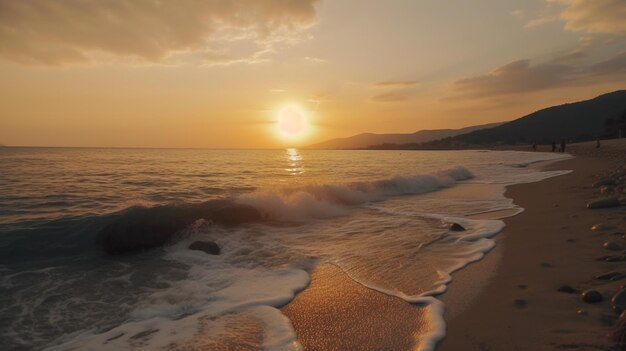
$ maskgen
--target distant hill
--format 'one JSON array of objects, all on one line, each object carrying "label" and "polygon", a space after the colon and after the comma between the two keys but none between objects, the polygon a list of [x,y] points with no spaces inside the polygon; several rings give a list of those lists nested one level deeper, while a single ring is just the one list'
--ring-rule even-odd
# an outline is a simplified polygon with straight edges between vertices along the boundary
[{"label": "distant hill", "polygon": [[375,147],[384,144],[417,144],[467,133],[482,129],[500,125],[503,123],[492,123],[488,124],[468,127],[460,129],[446,129],[424,130],[409,134],[383,134],[365,133],[356,135],[351,137],[334,139],[309,146],[308,148],[319,149],[363,149],[371,147]]},{"label": "distant hill", "polygon": [[462,147],[466,145],[496,144],[543,143],[559,142],[562,138],[571,141],[579,141],[592,140],[598,137],[617,137],[615,124],[623,118],[626,110],[626,89],[601,95],[592,99],[543,109],[493,128],[479,130],[423,144],[424,148],[439,147]]}]

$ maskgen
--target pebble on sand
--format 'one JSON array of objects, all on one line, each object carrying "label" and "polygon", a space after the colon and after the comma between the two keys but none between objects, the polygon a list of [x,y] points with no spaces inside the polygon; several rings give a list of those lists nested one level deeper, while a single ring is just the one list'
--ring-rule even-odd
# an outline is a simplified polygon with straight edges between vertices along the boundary
[{"label": "pebble on sand", "polygon": [[609,225],[603,224],[596,224],[591,227],[591,230],[596,231],[605,231],[610,230],[615,228]]},{"label": "pebble on sand", "polygon": [[574,288],[568,285],[561,285],[557,290],[558,292],[569,293],[576,293],[579,291]]},{"label": "pebble on sand", "polygon": [[515,302],[514,303],[515,307],[522,309],[527,307],[528,302],[526,300],[522,299],[517,299],[513,301]]},{"label": "pebble on sand", "polygon": [[597,188],[602,187],[600,186],[615,185],[615,181],[611,179],[603,179],[592,184],[592,187]]},{"label": "pebble on sand", "polygon": [[583,302],[588,303],[597,303],[602,301],[603,299],[601,293],[595,290],[586,290],[581,294],[581,298]]},{"label": "pebble on sand", "polygon": [[626,308],[626,289],[622,289],[616,293],[612,298],[611,301],[613,309],[618,313],[619,313],[623,312]]},{"label": "pebble on sand", "polygon": [[620,206],[620,202],[618,198],[614,197],[607,197],[609,198],[604,198],[600,199],[592,200],[587,203],[587,208],[590,209],[594,209],[607,208]]},{"label": "pebble on sand", "polygon": [[615,242],[610,240],[605,242],[602,244],[603,248],[608,249],[606,250],[617,251],[622,250],[622,246]]},{"label": "pebble on sand", "polygon": [[626,276],[623,274],[619,272],[611,271],[613,272],[609,272],[601,274],[595,277],[596,280],[616,281],[619,280],[624,279]]}]

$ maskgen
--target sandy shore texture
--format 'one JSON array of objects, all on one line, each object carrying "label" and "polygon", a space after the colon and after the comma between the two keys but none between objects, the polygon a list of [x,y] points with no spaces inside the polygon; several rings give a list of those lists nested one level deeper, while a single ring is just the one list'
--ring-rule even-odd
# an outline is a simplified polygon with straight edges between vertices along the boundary
[{"label": "sandy shore texture", "polygon": [[[571,145],[568,149],[576,158],[539,167],[546,169],[570,169],[573,173],[536,183],[516,185],[507,189],[506,195],[526,210],[522,214],[504,219],[508,227],[496,237],[497,247],[482,260],[454,274],[448,292],[439,297],[446,303],[447,336],[437,347],[437,351],[538,350],[618,350],[608,336],[618,319],[618,314],[612,310],[610,299],[626,283],[626,279],[600,280],[596,276],[609,272],[626,273],[626,261],[608,262],[602,257],[623,255],[622,248],[626,248],[626,206],[590,210],[585,207],[589,200],[605,196],[592,184],[608,177],[610,173],[626,166],[626,140],[603,141],[599,150],[594,142]],[[430,328],[424,318],[425,309],[366,288],[354,282],[336,267],[323,264],[313,272],[311,285],[281,310],[292,321],[300,342],[306,350],[412,350],[416,348],[416,331]],[[587,303],[582,301],[581,292],[592,289],[601,293],[603,302]],[[602,247],[608,240],[617,245],[611,250]],[[572,288],[570,292],[558,291],[565,286]],[[547,146],[540,147],[538,151],[547,151]],[[593,225],[602,225],[593,231]]]}]

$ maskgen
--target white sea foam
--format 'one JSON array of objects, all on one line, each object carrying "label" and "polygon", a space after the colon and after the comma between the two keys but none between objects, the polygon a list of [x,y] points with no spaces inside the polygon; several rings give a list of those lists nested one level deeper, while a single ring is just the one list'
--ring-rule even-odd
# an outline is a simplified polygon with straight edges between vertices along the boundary
[{"label": "white sea foam", "polygon": [[458,166],[453,168],[426,175],[406,176],[396,176],[391,178],[368,182],[355,182],[340,184],[309,185],[303,188],[272,192],[262,191],[243,195],[238,198],[236,202],[253,206],[263,211],[272,218],[277,220],[300,221],[315,218],[329,218],[344,215],[348,212],[348,207],[374,201],[380,201],[390,196],[409,195],[417,195],[453,186],[459,181],[470,179],[474,176],[465,167]]}]

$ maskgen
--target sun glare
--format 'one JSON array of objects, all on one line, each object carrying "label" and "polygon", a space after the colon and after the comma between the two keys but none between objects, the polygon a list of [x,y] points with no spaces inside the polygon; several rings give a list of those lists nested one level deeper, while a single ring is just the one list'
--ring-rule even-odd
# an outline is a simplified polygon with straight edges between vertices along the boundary
[{"label": "sun glare", "polygon": [[302,138],[307,134],[309,127],[306,113],[299,107],[295,105],[289,105],[279,109],[277,117],[277,130],[279,135],[284,138],[293,140]]}]

